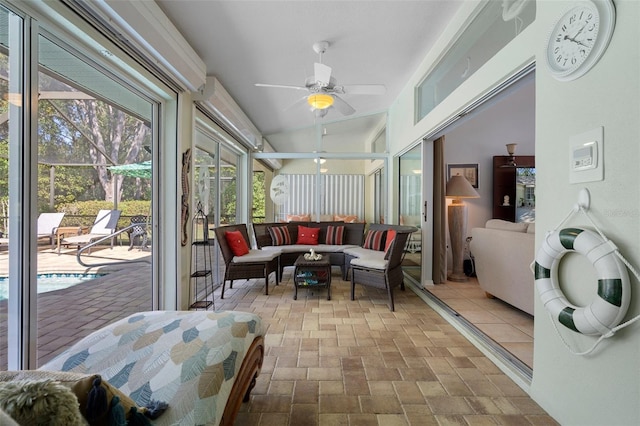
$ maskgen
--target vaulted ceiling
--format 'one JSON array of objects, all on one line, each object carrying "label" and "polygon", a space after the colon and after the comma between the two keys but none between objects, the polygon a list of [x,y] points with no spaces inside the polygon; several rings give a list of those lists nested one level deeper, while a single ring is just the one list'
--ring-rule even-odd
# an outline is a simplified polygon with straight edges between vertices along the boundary
[{"label": "vaulted ceiling", "polygon": [[340,85],[361,84],[383,84],[386,88],[385,95],[366,95],[346,94],[341,97],[356,110],[348,119],[387,111],[427,53],[431,49],[462,2],[457,0],[389,1],[244,1],[156,0],[161,8],[207,65],[207,74],[216,77],[265,137],[308,127],[320,122],[329,123],[346,119],[332,106],[324,117],[317,117],[305,103],[294,104],[306,95],[305,91],[284,88],[256,87],[255,83],[304,86],[306,78],[314,74],[314,63],[321,59],[312,47],[316,41],[329,41],[329,47],[322,57],[322,63],[332,68],[332,75]]}]

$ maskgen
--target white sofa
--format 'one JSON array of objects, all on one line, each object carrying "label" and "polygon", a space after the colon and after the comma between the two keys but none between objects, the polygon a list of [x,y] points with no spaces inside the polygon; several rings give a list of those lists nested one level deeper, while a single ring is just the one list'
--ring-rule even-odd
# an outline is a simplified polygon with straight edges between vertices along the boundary
[{"label": "white sofa", "polygon": [[470,250],[475,260],[475,266],[479,284],[489,297],[495,297],[531,315],[534,313],[534,275],[530,268],[535,256],[535,223],[515,223],[497,219],[492,219],[486,222],[485,228],[472,228],[471,235]]}]

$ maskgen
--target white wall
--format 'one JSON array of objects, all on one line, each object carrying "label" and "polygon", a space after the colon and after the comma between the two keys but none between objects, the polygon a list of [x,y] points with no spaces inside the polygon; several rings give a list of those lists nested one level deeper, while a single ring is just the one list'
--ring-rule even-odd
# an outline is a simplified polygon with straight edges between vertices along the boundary
[{"label": "white wall", "polygon": [[[640,1],[616,0],[617,18],[615,32],[605,55],[588,74],[575,81],[559,82],[552,78],[543,64],[544,46],[542,38],[535,45],[539,62],[536,85],[537,99],[536,148],[538,181],[536,240],[539,247],[546,230],[554,229],[576,201],[579,189],[586,186],[591,194],[591,213],[597,226],[618,246],[621,252],[636,268],[640,268],[640,190],[638,186],[638,173],[640,122]],[[603,342],[600,349],[590,356],[582,357],[570,354],[558,337],[543,306],[536,300],[533,396],[560,423],[568,425],[621,425],[640,424],[640,325],[633,325]],[[605,181],[570,185],[568,167],[569,137],[603,125]],[[568,258],[561,279],[565,293],[574,295],[581,305],[587,304],[596,294],[594,268],[580,268],[586,261],[579,257],[572,262]],[[539,32],[543,35],[570,3],[541,1],[538,10]],[[563,330],[562,335],[575,350],[586,350],[596,339]],[[640,313],[639,282],[633,277],[631,306],[626,319]],[[567,225],[584,226],[589,224],[584,217],[578,216]]]},{"label": "white wall", "polygon": [[[537,176],[536,240],[538,247],[546,231],[556,227],[576,201],[580,188],[587,187],[592,195],[591,212],[596,222],[636,267],[640,268],[640,190],[637,184],[640,125],[640,1],[616,0],[617,16],[616,30],[607,52],[590,73],[576,81],[560,83],[549,76],[544,63],[545,38],[557,17],[575,2],[537,1],[537,21],[493,58],[421,122],[413,124],[413,88],[439,56],[457,29],[463,25],[475,4],[466,3],[441,41],[439,48],[429,54],[390,111],[389,121],[391,152],[396,154],[420,139],[449,117],[525,64],[534,56],[538,59],[536,73],[535,149]],[[640,424],[640,356],[640,326],[635,324],[602,343],[601,348],[588,357],[572,355],[558,337],[544,308],[536,297],[533,381],[530,390],[531,396],[562,425],[621,425]],[[598,126],[605,127],[605,181],[579,185],[569,184],[568,165],[568,141],[570,137]],[[561,281],[582,305],[595,296],[595,278],[592,267],[577,255],[563,261]],[[595,339],[563,331],[566,340],[576,349],[587,349]],[[637,279],[632,278],[632,300],[627,319],[640,313],[640,299],[635,294],[639,288]],[[588,223],[579,216],[569,224],[579,226]]]}]

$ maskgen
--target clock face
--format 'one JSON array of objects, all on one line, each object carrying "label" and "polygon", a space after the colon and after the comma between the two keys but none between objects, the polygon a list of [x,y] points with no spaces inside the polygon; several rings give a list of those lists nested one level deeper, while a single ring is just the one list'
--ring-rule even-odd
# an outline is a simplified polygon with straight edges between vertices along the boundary
[{"label": "clock face", "polygon": [[586,0],[562,14],[549,35],[547,43],[546,61],[551,74],[557,79],[563,81],[575,79],[585,74],[589,69],[595,65],[604,52],[612,35],[615,23],[615,10],[611,0]]},{"label": "clock face", "polygon": [[569,73],[579,67],[589,56],[597,39],[599,31],[599,16],[597,11],[593,8],[585,6],[579,6],[572,9],[568,12],[558,21],[549,39],[547,54],[548,63],[552,71],[560,73]]}]

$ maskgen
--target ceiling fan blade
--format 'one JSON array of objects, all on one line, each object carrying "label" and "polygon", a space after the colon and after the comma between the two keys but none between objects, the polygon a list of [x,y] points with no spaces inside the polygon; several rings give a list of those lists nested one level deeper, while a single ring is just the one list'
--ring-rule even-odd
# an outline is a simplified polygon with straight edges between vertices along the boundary
[{"label": "ceiling fan blade", "polygon": [[284,109],[283,111],[287,111],[294,108],[299,106],[303,104],[306,104],[307,100],[307,96],[304,96],[285,108]]},{"label": "ceiling fan blade", "polygon": [[255,83],[255,86],[260,87],[279,88],[283,88],[301,90],[308,90],[306,87],[302,86],[285,85],[269,84]]},{"label": "ceiling fan blade", "polygon": [[386,87],[381,84],[360,84],[358,85],[347,85],[341,86],[345,94],[364,95],[382,95],[386,93]]},{"label": "ceiling fan blade", "polygon": [[350,115],[354,113],[355,109],[341,98],[335,95],[332,95],[334,99],[334,102],[333,107],[335,107],[338,111],[344,115]]},{"label": "ceiling fan blade", "polygon": [[315,83],[319,84],[322,87],[326,87],[330,82],[332,70],[330,67],[321,63],[314,63],[314,75]]}]

